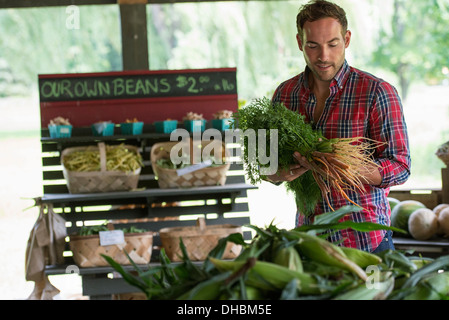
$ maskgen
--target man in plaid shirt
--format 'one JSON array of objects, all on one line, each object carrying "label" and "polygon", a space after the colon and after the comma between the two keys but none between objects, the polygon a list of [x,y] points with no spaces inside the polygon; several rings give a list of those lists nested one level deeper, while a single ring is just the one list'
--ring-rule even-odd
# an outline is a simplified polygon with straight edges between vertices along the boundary
[{"label": "man in plaid shirt", "polygon": [[[391,186],[402,184],[409,178],[411,165],[406,124],[403,114],[401,101],[395,88],[388,83],[368,73],[349,66],[345,58],[345,49],[350,45],[351,33],[347,28],[346,11],[331,2],[319,0],[310,2],[302,7],[297,17],[297,40],[299,48],[303,53],[307,65],[304,72],[280,84],[274,93],[273,101],[282,103],[288,108],[303,114],[316,130],[321,130],[326,138],[366,137],[386,144],[375,149],[374,160],[380,167],[366,169],[362,174],[366,192],[362,193],[352,190],[347,192],[351,200],[363,207],[363,211],[355,212],[344,218],[359,222],[367,221],[389,226],[391,213],[387,197]],[[384,230],[368,232],[362,232],[346,229],[330,234],[328,240],[343,246],[352,247],[371,252],[377,252],[387,249],[394,249],[391,233]],[[291,181],[306,172],[307,168],[295,163],[287,170],[268,177],[271,182]],[[350,203],[334,190],[329,197],[333,208],[339,208]],[[331,211],[326,202],[322,201],[317,206],[314,215]],[[313,216],[309,218],[297,212],[297,226],[310,223]],[[306,160],[299,153],[295,152],[298,163]]]}]

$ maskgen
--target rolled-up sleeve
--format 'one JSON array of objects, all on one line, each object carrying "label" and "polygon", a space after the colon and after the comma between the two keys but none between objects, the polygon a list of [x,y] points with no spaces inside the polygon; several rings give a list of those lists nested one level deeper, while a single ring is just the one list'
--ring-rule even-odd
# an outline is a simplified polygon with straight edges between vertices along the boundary
[{"label": "rolled-up sleeve", "polygon": [[408,134],[402,104],[399,96],[395,88],[386,82],[380,82],[376,92],[376,97],[372,107],[369,132],[370,138],[385,143],[375,149],[374,160],[379,166],[379,171],[383,180],[378,187],[385,188],[403,184],[408,180],[411,171],[411,163]]}]

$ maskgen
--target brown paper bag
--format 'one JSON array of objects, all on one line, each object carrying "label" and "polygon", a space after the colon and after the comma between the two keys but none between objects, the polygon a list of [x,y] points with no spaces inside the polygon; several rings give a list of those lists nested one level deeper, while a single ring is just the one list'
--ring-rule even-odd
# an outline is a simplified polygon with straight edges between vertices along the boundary
[{"label": "brown paper bag", "polygon": [[49,263],[50,265],[57,264],[64,264],[63,252],[65,248],[66,244],[65,238],[67,237],[66,221],[61,215],[54,213],[52,204],[48,204],[47,212],[49,230],[51,230],[50,235],[50,241],[49,246],[50,250]]},{"label": "brown paper bag", "polygon": [[45,275],[42,281],[35,282],[35,286],[32,292],[27,299],[28,300],[54,300],[56,296],[60,293],[60,290],[53,286],[46,275]]},{"label": "brown paper bag", "polygon": [[43,280],[43,271],[45,267],[45,257],[44,248],[46,244],[45,240],[47,237],[48,231],[44,217],[44,208],[41,204],[39,215],[32,229],[28,240],[26,249],[25,266],[25,276],[27,281],[33,281],[38,282]]},{"label": "brown paper bag", "polygon": [[[30,233],[25,254],[25,275],[26,281],[35,281],[35,287],[28,299],[51,299],[56,295],[60,291],[52,285],[44,272],[46,265],[58,264],[62,264],[64,260],[63,253],[65,246],[65,237],[67,236],[65,222],[64,218],[54,212],[52,204],[43,204],[39,200],[35,201],[40,205],[40,210],[39,215]],[[47,208],[47,213],[44,212]]]}]

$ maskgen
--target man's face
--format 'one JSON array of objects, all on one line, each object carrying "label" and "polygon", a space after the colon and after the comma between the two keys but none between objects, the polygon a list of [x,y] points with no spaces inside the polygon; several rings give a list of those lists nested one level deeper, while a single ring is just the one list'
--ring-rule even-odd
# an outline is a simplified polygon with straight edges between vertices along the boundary
[{"label": "man's face", "polygon": [[330,82],[335,75],[340,69],[344,62],[345,56],[345,50],[349,45],[351,34],[349,29],[343,38],[340,24],[336,19],[330,18],[324,18],[313,22],[307,21],[303,27],[304,34],[302,40],[298,34],[297,38],[299,49],[303,52],[306,63],[313,73],[315,80],[318,81]]}]

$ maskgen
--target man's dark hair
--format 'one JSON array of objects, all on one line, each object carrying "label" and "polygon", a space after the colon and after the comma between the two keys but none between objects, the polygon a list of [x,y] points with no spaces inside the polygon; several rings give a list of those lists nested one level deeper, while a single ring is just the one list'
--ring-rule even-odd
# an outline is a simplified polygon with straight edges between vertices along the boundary
[{"label": "man's dark hair", "polygon": [[302,6],[301,7],[296,19],[297,28],[299,36],[303,39],[303,27],[306,21],[312,22],[324,18],[330,17],[338,20],[342,28],[342,32],[343,38],[346,33],[348,25],[346,16],[346,12],[339,6],[334,3],[328,1],[322,0],[314,0]]}]

